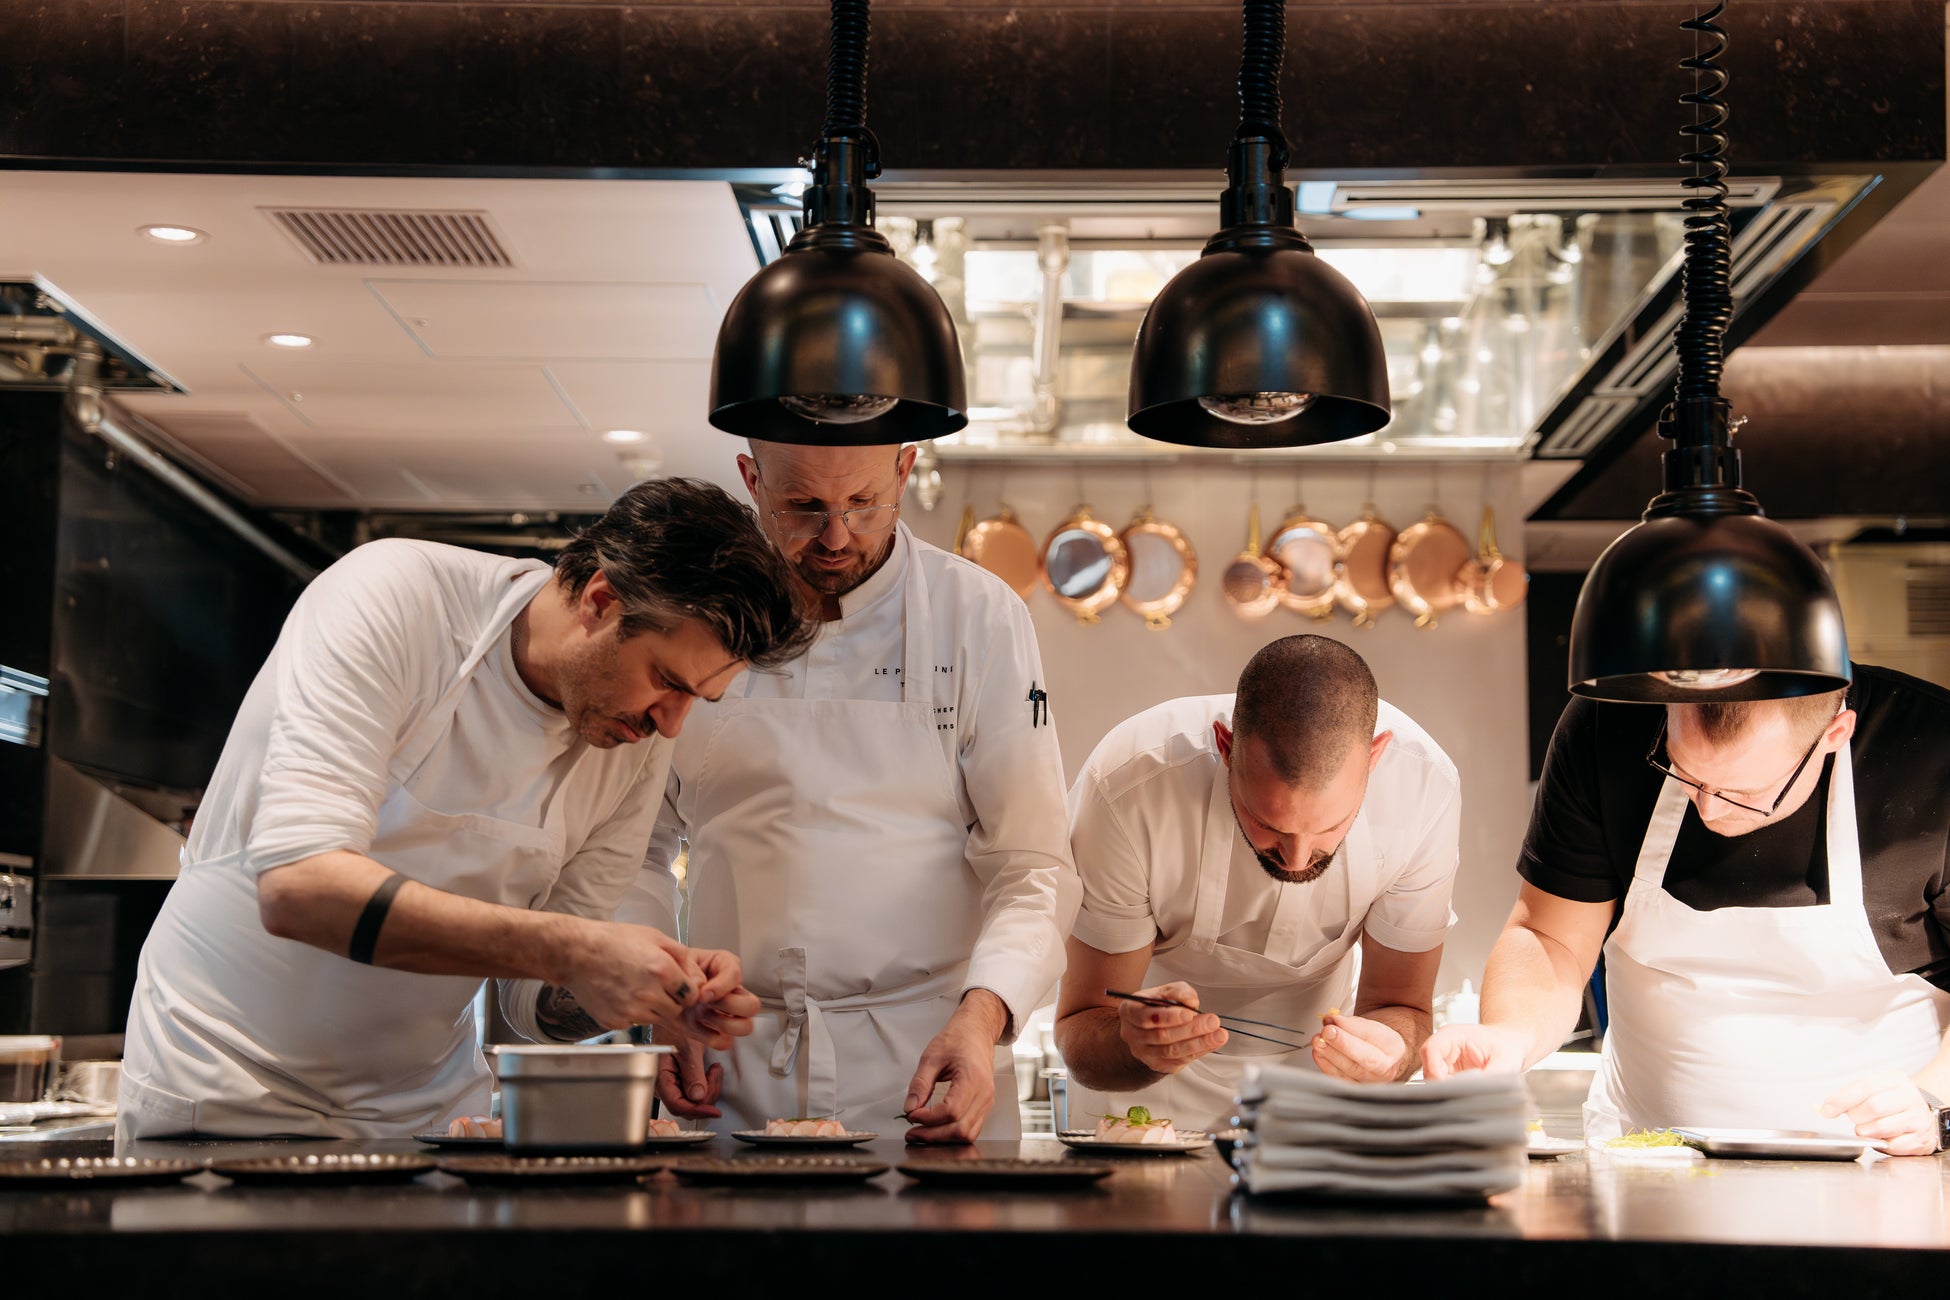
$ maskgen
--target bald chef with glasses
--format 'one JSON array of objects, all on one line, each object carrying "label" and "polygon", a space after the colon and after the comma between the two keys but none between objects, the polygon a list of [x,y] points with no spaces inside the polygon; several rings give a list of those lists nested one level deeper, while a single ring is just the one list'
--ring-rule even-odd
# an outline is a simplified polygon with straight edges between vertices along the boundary
[{"label": "bald chef with glasses", "polygon": [[1942,1150],[1950,1066],[1950,691],[1895,671],[1856,663],[1848,690],[1790,700],[1651,706],[1573,700],[1557,724],[1520,859],[1521,896],[1490,958],[1481,997],[1482,1024],[1447,1025],[1424,1044],[1424,1073],[1433,1079],[1471,1068],[1518,1070],[1533,1065],[1567,1037],[1602,947],[1609,1014],[1603,1057],[1584,1110],[1587,1137],[1666,1127],[1782,1128],[1861,1137],[1898,1156]]},{"label": "bald chef with glasses", "polygon": [[1057,982],[1081,892],[1069,845],[1062,767],[1041,684],[1045,681],[1027,607],[998,577],[916,538],[897,517],[914,447],[816,447],[754,442],[737,463],[768,533],[824,622],[812,648],[776,673],[744,673],[717,703],[700,701],[674,753],[665,801],[633,914],[675,928],[680,894],[671,870],[680,838],[687,841],[688,933],[743,955],[746,983],[762,1002],[755,1033],[709,1061],[700,1046],[667,1058],[658,1091],[671,1112],[733,1130],[763,1127],[768,1119],[837,1116],[850,1130],[903,1131],[910,1142],[961,1142],[1019,1134],[1009,1041]]}]

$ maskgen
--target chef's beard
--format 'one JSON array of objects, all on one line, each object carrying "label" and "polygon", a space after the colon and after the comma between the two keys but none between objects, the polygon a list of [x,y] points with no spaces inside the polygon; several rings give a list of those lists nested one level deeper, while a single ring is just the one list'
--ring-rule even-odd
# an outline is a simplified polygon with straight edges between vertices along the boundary
[{"label": "chef's beard", "polygon": [[827,596],[840,596],[851,592],[867,581],[891,554],[893,539],[891,535],[877,556],[870,551],[856,554],[854,563],[841,570],[822,569],[813,563],[814,554],[830,555],[815,540],[791,563],[801,581],[814,591]]},{"label": "chef's beard", "polygon": [[627,725],[644,738],[657,734],[654,721],[645,713],[632,717],[611,711],[606,697],[619,675],[620,653],[614,632],[591,643],[582,655],[562,665],[558,673],[559,705],[579,736],[593,747],[607,749],[634,742],[617,732],[617,724]]},{"label": "chef's beard", "polygon": [[1288,870],[1279,859],[1257,849],[1248,837],[1235,809],[1235,822],[1239,829],[1242,837],[1264,871],[1275,881],[1285,884],[1307,884],[1317,879],[1326,872],[1334,856],[1334,852],[1316,850],[1306,866],[1298,870]]}]

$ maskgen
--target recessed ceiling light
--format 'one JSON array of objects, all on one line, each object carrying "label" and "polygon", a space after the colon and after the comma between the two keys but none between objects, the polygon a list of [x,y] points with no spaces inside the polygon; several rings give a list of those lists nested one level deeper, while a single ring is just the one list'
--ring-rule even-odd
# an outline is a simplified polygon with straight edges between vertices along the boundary
[{"label": "recessed ceiling light", "polygon": [[198,229],[184,226],[161,224],[139,226],[139,233],[158,242],[174,245],[186,245],[202,242],[208,237],[206,233]]},{"label": "recessed ceiling light", "polygon": [[309,348],[314,341],[310,336],[294,333],[273,333],[264,336],[265,341],[275,346],[294,349]]},{"label": "recessed ceiling light", "polygon": [[631,429],[611,429],[602,434],[603,440],[615,444],[633,444],[643,441],[646,435],[642,431]]}]

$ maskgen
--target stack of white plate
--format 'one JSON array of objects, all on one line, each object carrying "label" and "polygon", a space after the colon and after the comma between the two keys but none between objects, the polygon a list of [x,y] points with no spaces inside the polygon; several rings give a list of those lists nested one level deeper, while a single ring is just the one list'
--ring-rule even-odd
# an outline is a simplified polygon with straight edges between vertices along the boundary
[{"label": "stack of white plate", "polygon": [[1472,1073],[1436,1083],[1356,1084],[1298,1068],[1264,1065],[1248,1068],[1237,1099],[1241,1126],[1251,1132],[1232,1152],[1239,1183],[1250,1192],[1403,1199],[1478,1200],[1521,1185],[1526,1167],[1528,1098],[1519,1076]]}]

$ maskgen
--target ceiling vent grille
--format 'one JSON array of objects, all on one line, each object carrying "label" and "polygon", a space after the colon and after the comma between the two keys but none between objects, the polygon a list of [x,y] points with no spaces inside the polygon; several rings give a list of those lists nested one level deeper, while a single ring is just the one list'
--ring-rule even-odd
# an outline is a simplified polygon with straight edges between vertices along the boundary
[{"label": "ceiling vent grille", "polygon": [[508,268],[514,264],[483,212],[474,211],[431,211],[309,208],[272,208],[263,210],[317,263],[334,266]]},{"label": "ceiling vent grille", "polygon": [[1950,564],[1910,565],[1907,571],[1907,628],[1909,635],[1921,637],[1950,637]]}]

